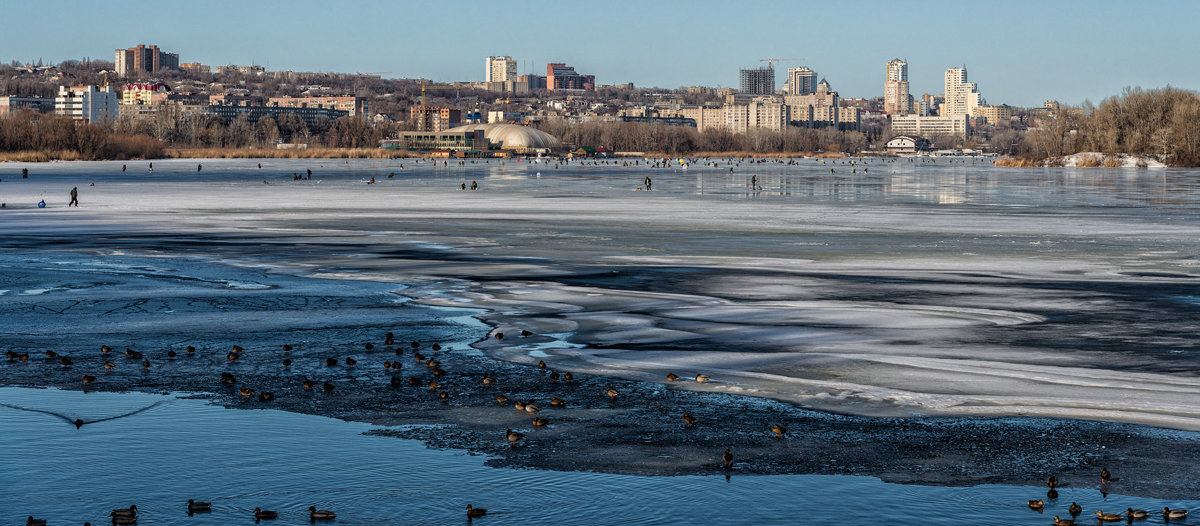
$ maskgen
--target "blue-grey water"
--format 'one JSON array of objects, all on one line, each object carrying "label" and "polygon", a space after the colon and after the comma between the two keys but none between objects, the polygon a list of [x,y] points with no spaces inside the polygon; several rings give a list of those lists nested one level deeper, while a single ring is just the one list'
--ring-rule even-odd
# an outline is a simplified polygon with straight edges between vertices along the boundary
[{"label": "blue-grey water", "polygon": [[[0,406],[4,430],[0,435],[0,524],[19,524],[30,514],[54,524],[103,524],[110,509],[138,504],[140,524],[181,524],[214,525],[250,523],[254,507],[282,512],[277,524],[307,524],[307,506],[336,511],[339,524],[465,524],[465,504],[488,508],[490,514],[478,524],[779,524],[1049,524],[1051,515],[1067,516],[1066,507],[1075,500],[1091,515],[1096,510],[1195,508],[1200,502],[1149,499],[1102,493],[1086,484],[1063,488],[1042,516],[1025,506],[1028,499],[1043,497],[1043,488],[992,485],[967,488],[885,484],[874,478],[847,476],[722,476],[646,477],[589,473],[485,468],[485,457],[428,449],[416,442],[361,434],[373,426],[278,411],[225,409],[182,396],[2,388],[0,403],[93,420],[133,411],[163,401],[167,402],[132,416],[86,425],[78,430],[56,416]],[[213,502],[213,512],[187,517],[185,503],[188,498]]]}]

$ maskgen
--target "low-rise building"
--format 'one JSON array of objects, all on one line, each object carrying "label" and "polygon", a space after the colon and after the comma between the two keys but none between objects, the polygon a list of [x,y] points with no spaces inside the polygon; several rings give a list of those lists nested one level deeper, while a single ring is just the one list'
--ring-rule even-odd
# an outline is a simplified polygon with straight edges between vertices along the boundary
[{"label": "low-rise building", "polygon": [[950,116],[938,116],[934,117],[917,115],[899,116],[894,116],[891,121],[892,131],[899,135],[947,136],[952,135],[965,137],[969,132],[968,116],[964,114]]},{"label": "low-rise building", "polygon": [[96,122],[108,120],[116,120],[119,116],[119,109],[120,97],[110,85],[99,88],[93,85],[80,86],[60,86],[59,93],[54,102],[54,114],[68,116],[74,119],[89,122]]},{"label": "low-rise building", "polygon": [[121,105],[135,105],[139,104],[146,105],[165,100],[167,95],[171,88],[164,83],[135,83],[126,85],[121,88]]},{"label": "low-rise building", "polygon": [[475,130],[439,131],[421,131],[401,132],[397,138],[381,141],[380,147],[384,148],[411,151],[434,150],[465,151],[474,150],[489,150],[490,144],[483,130]]},{"label": "low-rise building", "polygon": [[53,113],[55,105],[55,100],[51,98],[4,96],[0,98],[0,118],[2,118],[21,111],[32,111],[42,113]]},{"label": "low-rise building", "polygon": [[302,119],[307,125],[312,126],[322,119],[335,120],[348,115],[347,111],[328,108],[297,108],[249,105],[210,105],[198,107],[196,111],[208,115],[213,115],[221,118],[227,122],[243,116],[251,123],[257,123],[262,117],[269,117],[278,120],[281,115],[288,114],[294,115]]},{"label": "low-rise building", "polygon": [[364,97],[346,96],[339,97],[272,97],[267,100],[267,106],[298,108],[330,108],[349,112],[348,116],[355,116],[366,118],[368,107],[367,101]]},{"label": "low-rise building", "polygon": [[889,153],[915,153],[928,150],[932,147],[930,141],[922,137],[914,135],[897,135],[888,140],[885,147]]},{"label": "low-rise building", "polygon": [[989,124],[995,125],[995,124],[1008,121],[1012,119],[1015,114],[1012,107],[1005,105],[998,105],[996,106],[978,106],[972,109],[971,117],[981,117]]}]

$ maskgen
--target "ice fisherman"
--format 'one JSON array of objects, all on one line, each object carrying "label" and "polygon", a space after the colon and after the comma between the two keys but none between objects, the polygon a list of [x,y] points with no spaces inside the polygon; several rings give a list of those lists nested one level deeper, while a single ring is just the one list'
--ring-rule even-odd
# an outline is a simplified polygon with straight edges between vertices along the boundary
[{"label": "ice fisherman", "polygon": [[77,200],[78,192],[77,187],[73,187],[70,192],[70,197],[71,199],[68,205],[68,207],[73,205],[77,207],[79,206],[78,199]]}]

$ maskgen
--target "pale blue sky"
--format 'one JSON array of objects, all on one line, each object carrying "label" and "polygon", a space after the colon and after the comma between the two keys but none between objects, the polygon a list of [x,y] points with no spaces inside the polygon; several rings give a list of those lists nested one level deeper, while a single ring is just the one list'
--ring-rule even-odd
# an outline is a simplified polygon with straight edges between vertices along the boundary
[{"label": "pale blue sky", "polygon": [[964,64],[989,103],[1031,106],[1053,98],[1069,103],[1101,100],[1126,86],[1200,88],[1200,41],[1195,28],[1200,16],[1200,0],[1165,0],[1156,2],[1024,0],[985,2],[927,0],[915,2],[873,1],[770,2],[609,0],[593,2],[509,1],[242,1],[221,0],[130,3],[60,0],[52,3],[12,2],[5,6],[0,42],[0,60],[61,60],[88,56],[112,61],[113,49],[147,43],[180,54],[181,61],[213,65],[260,63],[272,70],[359,72],[389,72],[388,77],[422,77],[440,80],[481,80],[486,55],[512,55],[520,61],[520,71],[544,74],[546,61],[564,61],[603,84],[632,82],[639,86],[736,86],[738,68],[759,66],[761,58],[805,57],[803,62],[777,64],[779,84],[785,68],[805,64],[827,78],[844,97],[881,97],[886,61],[896,57],[907,59],[912,93],[941,93],[944,69]]}]

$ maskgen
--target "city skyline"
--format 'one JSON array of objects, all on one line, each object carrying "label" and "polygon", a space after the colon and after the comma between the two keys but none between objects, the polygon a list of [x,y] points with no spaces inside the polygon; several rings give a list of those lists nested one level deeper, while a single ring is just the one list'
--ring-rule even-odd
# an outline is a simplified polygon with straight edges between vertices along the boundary
[{"label": "city skyline", "polygon": [[[888,11],[884,2],[860,2],[857,8],[825,5],[772,7],[770,16],[709,1],[644,5],[619,1],[607,5],[610,16],[579,18],[577,10],[559,3],[531,2],[519,11],[484,5],[465,11],[453,7],[367,1],[334,8],[308,0],[247,5],[221,1],[183,17],[179,9],[155,10],[130,18],[107,6],[65,1],[65,7],[81,16],[63,18],[52,33],[40,29],[38,24],[18,24],[0,38],[5,60],[57,62],[85,57],[111,61],[113,50],[145,42],[179,54],[181,61],[214,65],[258,63],[272,70],[344,72],[384,72],[385,77],[426,78],[442,81],[483,81],[480,65],[485,56],[510,55],[519,62],[519,73],[544,74],[547,63],[564,62],[595,76],[597,84],[633,83],[639,87],[677,88],[687,86],[738,87],[738,70],[763,65],[762,58],[803,56],[805,60],[776,63],[775,86],[782,86],[789,67],[807,66],[819,72],[845,97],[882,97],[883,66],[895,57],[907,61],[912,95],[942,92],[943,74],[949,68],[966,64],[990,104],[1037,106],[1049,98],[1069,103],[1098,102],[1127,86],[1199,88],[1200,72],[1178,66],[1190,59],[1189,14],[1200,14],[1200,5],[1180,1],[1162,2],[1130,10],[1115,2],[1093,2],[1087,11],[1066,2],[1036,3],[1022,0],[1004,4],[1004,10],[970,9],[951,2],[932,2],[923,10]],[[22,5],[10,8],[15,17],[35,17],[35,7]],[[804,23],[841,16],[839,24]],[[331,12],[316,25],[312,13]],[[729,37],[711,38],[713,30]]]}]

